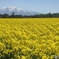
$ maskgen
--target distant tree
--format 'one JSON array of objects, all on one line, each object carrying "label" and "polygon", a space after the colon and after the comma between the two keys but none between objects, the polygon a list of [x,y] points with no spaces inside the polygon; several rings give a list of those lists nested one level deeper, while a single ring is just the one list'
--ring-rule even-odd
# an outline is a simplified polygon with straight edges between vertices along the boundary
[{"label": "distant tree", "polygon": [[0,14],[0,19],[2,16],[2,14]]},{"label": "distant tree", "polygon": [[4,14],[0,17],[4,18],[8,18],[10,16],[8,14]]},{"label": "distant tree", "polygon": [[10,17],[13,18],[14,18],[14,13],[13,11]]},{"label": "distant tree", "polygon": [[49,16],[50,19],[52,16],[52,14],[51,13],[48,14]]}]

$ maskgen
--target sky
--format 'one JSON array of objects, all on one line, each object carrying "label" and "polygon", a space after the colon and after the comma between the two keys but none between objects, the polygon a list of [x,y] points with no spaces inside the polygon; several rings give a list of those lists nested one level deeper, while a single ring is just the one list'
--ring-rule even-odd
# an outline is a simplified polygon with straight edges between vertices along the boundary
[{"label": "sky", "polygon": [[54,13],[59,12],[59,0],[0,0],[0,8],[11,6],[16,6],[22,8],[26,10],[30,10],[42,13],[50,13],[48,12]]}]

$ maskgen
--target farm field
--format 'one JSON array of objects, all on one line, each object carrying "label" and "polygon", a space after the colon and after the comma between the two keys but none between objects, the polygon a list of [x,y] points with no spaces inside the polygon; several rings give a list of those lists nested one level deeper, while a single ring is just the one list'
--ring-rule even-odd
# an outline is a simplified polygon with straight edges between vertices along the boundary
[{"label": "farm field", "polygon": [[59,55],[59,18],[0,18],[0,59],[58,59]]}]

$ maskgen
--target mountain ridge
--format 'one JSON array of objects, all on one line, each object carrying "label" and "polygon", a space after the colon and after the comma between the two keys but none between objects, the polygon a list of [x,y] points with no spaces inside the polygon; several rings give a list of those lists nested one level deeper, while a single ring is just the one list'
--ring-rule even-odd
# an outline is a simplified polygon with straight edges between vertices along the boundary
[{"label": "mountain ridge", "polygon": [[0,10],[0,14],[6,14],[10,15],[14,12],[15,15],[34,15],[39,14],[41,13],[37,12],[25,10],[21,8],[14,6],[7,6],[9,7],[5,7],[1,9]]}]

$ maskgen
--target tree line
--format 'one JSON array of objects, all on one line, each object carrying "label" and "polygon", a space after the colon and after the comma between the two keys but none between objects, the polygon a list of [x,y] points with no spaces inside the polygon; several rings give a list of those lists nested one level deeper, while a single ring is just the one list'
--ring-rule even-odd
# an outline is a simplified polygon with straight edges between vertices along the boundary
[{"label": "tree line", "polygon": [[44,14],[32,15],[15,15],[14,12],[10,15],[6,14],[0,14],[0,18],[59,18],[59,13],[52,13],[54,14],[50,13]]}]

